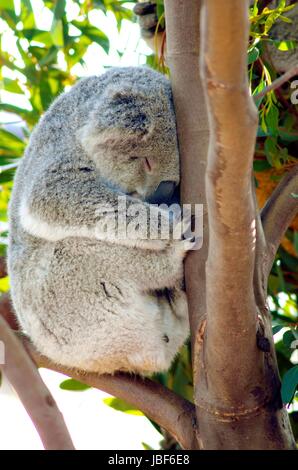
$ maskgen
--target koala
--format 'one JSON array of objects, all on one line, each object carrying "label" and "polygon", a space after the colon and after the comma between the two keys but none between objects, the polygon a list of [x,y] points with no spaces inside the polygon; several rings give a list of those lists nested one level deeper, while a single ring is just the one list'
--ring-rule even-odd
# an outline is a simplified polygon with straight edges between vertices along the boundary
[{"label": "koala", "polygon": [[[282,19],[278,19],[269,32],[268,37],[268,41],[264,45],[264,56],[278,73],[282,73],[297,65],[298,61],[298,49],[297,45],[298,37],[298,4],[297,0],[286,0],[286,6],[292,5],[294,8],[283,13]],[[142,0],[138,0],[133,10],[139,21],[140,31],[142,37],[150,48],[159,55],[164,54],[166,50],[165,43],[165,28],[162,22],[158,23],[157,9],[157,4],[156,0],[147,1]],[[272,9],[277,8],[280,2],[277,0],[268,1],[264,0],[258,2],[259,11],[265,7]],[[292,47],[288,50],[280,50],[270,40],[277,41],[293,41]],[[249,0],[250,7],[254,6],[255,0]],[[289,18],[285,22],[284,18]]]},{"label": "koala", "polygon": [[[113,68],[102,75],[85,78],[55,100],[33,131],[24,156],[16,172],[9,210],[10,231],[8,253],[8,268],[11,281],[12,302],[20,325],[39,352],[58,364],[101,374],[125,371],[146,374],[167,370],[189,333],[189,327],[186,296],[181,284],[183,277],[183,258],[193,246],[192,240],[173,237],[174,229],[179,226],[168,210],[159,208],[155,203],[171,197],[173,190],[179,183],[179,159],[174,111],[170,83],[164,76],[146,67]],[[145,226],[145,237],[117,237],[113,231],[107,229],[112,215],[116,215],[115,227],[119,229],[121,217],[126,231],[134,219],[135,208],[139,214],[137,229]],[[157,239],[147,236],[152,216],[157,216]],[[163,223],[170,227],[170,236],[165,237],[162,232]],[[119,197],[126,199],[125,208],[119,206]]]}]

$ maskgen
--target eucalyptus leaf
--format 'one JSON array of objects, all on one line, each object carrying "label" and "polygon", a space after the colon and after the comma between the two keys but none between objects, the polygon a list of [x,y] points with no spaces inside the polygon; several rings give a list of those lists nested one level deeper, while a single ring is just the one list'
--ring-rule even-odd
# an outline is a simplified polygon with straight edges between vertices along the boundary
[{"label": "eucalyptus leaf", "polygon": [[74,379],[67,379],[60,383],[59,387],[64,390],[73,391],[84,391],[91,388],[91,387],[78,381]]},{"label": "eucalyptus leaf", "polygon": [[283,403],[287,404],[291,402],[294,396],[298,383],[298,364],[287,371],[284,376],[282,382],[281,394]]},{"label": "eucalyptus leaf", "polygon": [[142,412],[136,409],[125,401],[118,398],[110,397],[112,398],[107,398],[103,399],[103,402],[108,406],[114,409],[115,410],[130,414],[141,416],[143,416]]}]

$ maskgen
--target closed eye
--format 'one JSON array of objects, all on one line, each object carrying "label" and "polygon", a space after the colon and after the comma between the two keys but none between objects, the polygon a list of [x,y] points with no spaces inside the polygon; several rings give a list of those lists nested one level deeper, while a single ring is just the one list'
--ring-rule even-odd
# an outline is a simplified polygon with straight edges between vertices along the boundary
[{"label": "closed eye", "polygon": [[148,158],[145,158],[145,167],[146,171],[150,172],[152,171],[152,167],[150,162]]},{"label": "closed eye", "polygon": [[152,162],[149,158],[145,157],[145,158],[135,156],[131,156],[130,158],[129,156],[129,162],[132,162],[138,160],[142,160],[144,164],[145,170],[146,172],[151,173],[153,168],[152,167]]}]

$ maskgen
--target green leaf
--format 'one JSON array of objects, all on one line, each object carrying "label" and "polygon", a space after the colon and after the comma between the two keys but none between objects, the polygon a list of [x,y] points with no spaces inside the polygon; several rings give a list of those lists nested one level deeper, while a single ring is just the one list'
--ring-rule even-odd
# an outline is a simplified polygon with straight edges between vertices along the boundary
[{"label": "green leaf", "polygon": [[23,90],[22,89],[19,85],[17,80],[13,80],[5,77],[2,81],[4,89],[9,92],[19,94],[23,94]]},{"label": "green leaf", "polygon": [[158,19],[160,20],[160,19],[164,14],[164,4],[159,2],[160,3],[157,3],[156,11]]},{"label": "green leaf", "polygon": [[[257,86],[254,90],[253,92],[253,96],[258,94],[266,87],[266,83],[265,80],[262,80]],[[258,109],[260,106],[260,105],[265,98],[264,95],[263,97],[256,101],[256,103],[255,103]]]},{"label": "green leaf", "polygon": [[265,116],[266,122],[266,124],[269,129],[269,133],[274,136],[275,134],[276,136],[278,132],[277,131],[279,119],[279,112],[278,108],[274,105],[272,104],[268,110],[268,111]]},{"label": "green leaf", "polygon": [[283,378],[282,383],[281,393],[282,397],[282,401],[286,404],[291,402],[294,396],[298,383],[298,367],[297,365],[292,368],[286,372]]},{"label": "green leaf", "polygon": [[14,30],[16,25],[19,21],[19,17],[15,14],[14,1],[15,0],[1,0],[0,5],[0,15],[1,19],[5,20],[10,27]]},{"label": "green leaf", "polygon": [[41,78],[40,87],[40,95],[41,101],[43,108],[43,110],[47,110],[54,98],[52,94],[52,91],[49,82],[47,78],[47,75],[43,74]]},{"label": "green leaf", "polygon": [[11,169],[3,172],[0,171],[0,184],[2,184],[10,182],[13,180],[15,173],[15,169]]},{"label": "green leaf", "polygon": [[181,361],[179,361],[175,373],[172,387],[173,391],[187,399],[192,400],[192,395],[193,391],[192,388],[189,383],[189,379],[185,370],[185,368],[184,363],[183,365]]},{"label": "green leaf", "polygon": [[253,164],[253,168],[255,172],[261,172],[263,171],[271,168],[271,166],[268,162],[267,160],[254,160]]},{"label": "green leaf", "polygon": [[120,411],[125,413],[130,414],[141,416],[143,416],[142,412],[136,409],[131,405],[126,402],[125,401],[118,398],[110,397],[112,398],[107,398],[103,399],[103,402],[108,406],[118,411]]},{"label": "green leaf", "polygon": [[20,17],[24,28],[31,28],[29,29],[35,28],[36,25],[33,11],[32,6],[30,0],[21,0],[20,5],[21,3],[21,13]]},{"label": "green leaf", "polygon": [[77,28],[86,36],[94,42],[98,44],[103,48],[106,53],[108,53],[110,45],[109,44],[109,40],[107,36],[100,30],[94,26],[91,25],[85,21],[83,22],[82,22],[74,20],[70,23],[72,24]]},{"label": "green leaf", "polygon": [[73,391],[84,391],[91,388],[91,387],[78,381],[74,379],[67,379],[60,383],[59,387],[64,390]]},{"label": "green leaf", "polygon": [[58,20],[60,20],[64,14],[65,12],[66,0],[56,0],[56,2],[54,12],[54,18]]},{"label": "green leaf", "polygon": [[278,277],[272,274],[270,274],[268,281],[269,293],[272,294],[277,294],[279,291],[279,282]]},{"label": "green leaf", "polygon": [[6,10],[14,11],[14,0],[1,0],[1,9]]},{"label": "green leaf", "polygon": [[298,273],[298,267],[297,258],[289,254],[286,250],[281,247],[279,247],[279,251],[282,260],[285,264],[289,271],[296,273]]},{"label": "green leaf", "polygon": [[43,44],[47,47],[49,47],[54,44],[53,43],[52,37],[50,32],[37,29],[23,29],[23,34],[25,37],[29,42],[34,41],[39,42]]},{"label": "green leaf", "polygon": [[272,334],[274,335],[283,329],[285,327],[282,325],[276,325],[272,327]]},{"label": "green leaf", "polygon": [[286,40],[282,40],[284,41],[273,41],[278,50],[282,51],[286,51],[295,50],[297,46],[297,45],[296,41]]},{"label": "green leaf", "polygon": [[6,111],[6,112],[15,114],[19,116],[23,119],[28,123],[30,124],[34,124],[38,121],[39,117],[39,114],[35,113],[32,111],[25,109],[6,103],[0,103],[0,111]]},{"label": "green leaf", "polygon": [[254,47],[248,51],[248,65],[249,65],[256,61],[259,57],[260,53],[259,54],[259,49],[255,47]]},{"label": "green leaf", "polygon": [[60,20],[55,20],[53,23],[51,30],[53,44],[57,46],[58,47],[63,47],[64,45],[63,25],[62,21]]},{"label": "green leaf", "polygon": [[142,447],[143,445],[144,450],[154,450],[151,446],[144,442],[142,442]]},{"label": "green leaf", "polygon": [[275,166],[275,163],[278,158],[278,154],[277,141],[276,137],[267,137],[265,141],[264,146],[265,154],[269,163],[271,166]]},{"label": "green leaf", "polygon": [[297,339],[295,335],[293,330],[287,330],[283,335],[283,342],[286,347],[290,349],[292,348],[292,343]]},{"label": "green leaf", "polygon": [[281,20],[286,23],[291,24],[294,22],[289,18],[283,15],[280,15],[279,18],[279,20]]},{"label": "green leaf", "polygon": [[284,127],[279,127],[278,129],[278,133],[281,139],[286,142],[296,142],[298,139],[298,135],[297,131],[291,131]]},{"label": "green leaf", "polygon": [[21,139],[8,131],[4,129],[0,129],[0,148],[5,149],[14,149],[14,151],[20,150],[24,151],[25,143]]},{"label": "green leaf", "polygon": [[52,46],[48,51],[46,55],[40,60],[40,65],[42,66],[47,65],[51,63],[56,63],[57,59],[58,50],[56,46]]},{"label": "green leaf", "polygon": [[64,46],[64,37],[63,24],[62,19],[65,13],[66,0],[57,0],[55,5],[52,25],[51,28],[52,41],[55,46],[59,47],[59,48]]}]

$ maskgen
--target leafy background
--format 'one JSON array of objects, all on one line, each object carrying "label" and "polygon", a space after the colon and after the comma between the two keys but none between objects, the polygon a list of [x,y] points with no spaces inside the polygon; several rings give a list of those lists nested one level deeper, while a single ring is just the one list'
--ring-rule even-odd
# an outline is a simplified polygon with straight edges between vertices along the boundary
[{"label": "leafy background", "polygon": [[[2,45],[0,35],[0,99],[0,255],[5,256],[7,241],[7,207],[13,182],[14,173],[26,146],[33,127],[58,94],[78,80],[77,63],[84,67],[84,59],[90,46],[95,43],[108,55],[111,47],[108,35],[92,23],[92,12],[99,10],[106,14],[114,15],[119,31],[124,20],[136,22],[131,8],[136,2],[104,0],[43,0],[44,10],[51,18],[51,26],[47,29],[38,29],[31,0],[0,0],[0,31],[10,32],[16,53],[8,52]],[[298,284],[298,220],[296,219],[288,230],[279,250],[269,280],[269,296],[268,301],[272,316],[273,331],[276,339],[276,349],[282,380],[282,398],[289,411],[294,433],[298,439],[298,401],[296,392],[298,381],[298,353],[293,346],[298,338],[297,288]],[[298,148],[298,106],[291,103],[290,97],[293,92],[288,83],[277,91],[270,93],[258,103],[260,119],[255,153],[254,166],[257,196],[260,206],[264,204],[283,174],[297,162]],[[277,21],[290,22],[285,13],[298,3],[289,6],[282,0],[275,9],[263,8],[257,0],[250,10],[251,35],[248,50],[248,71],[252,94],[258,93],[276,77],[277,73],[268,56],[268,44],[286,52],[298,47],[294,40],[275,40],[269,34]],[[189,345],[185,345],[169,373],[159,374],[154,378],[192,401],[192,380]],[[138,414],[138,410],[132,410],[130,406],[118,399],[107,399],[106,404],[120,411]],[[168,74],[164,60],[158,60],[154,54],[147,56],[147,64]],[[61,382],[61,389],[83,391],[86,387],[71,379]],[[164,22],[163,1],[158,0],[157,16],[162,27]],[[9,279],[3,276],[0,280],[0,292],[5,293],[9,288]],[[78,16],[70,19],[67,6],[76,5]],[[162,446],[169,447],[176,445],[166,435]],[[5,124],[8,115],[11,123],[9,127]],[[26,106],[17,105],[26,102]]]}]

